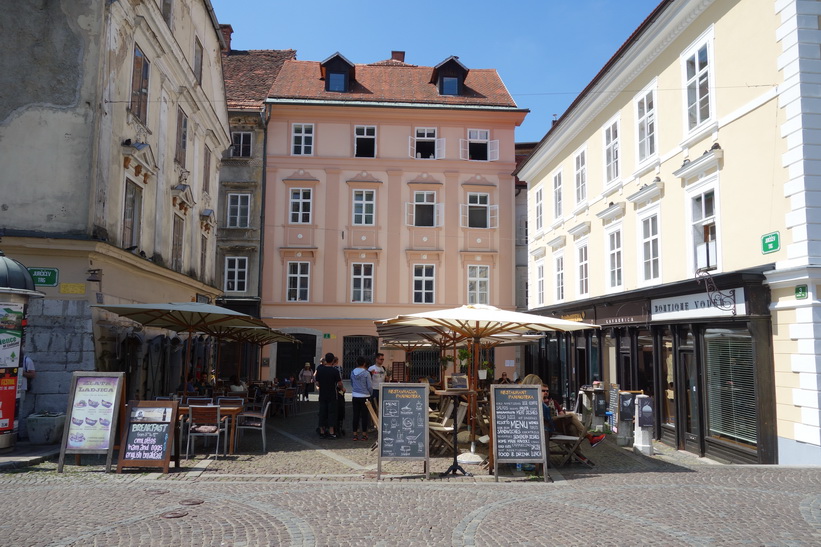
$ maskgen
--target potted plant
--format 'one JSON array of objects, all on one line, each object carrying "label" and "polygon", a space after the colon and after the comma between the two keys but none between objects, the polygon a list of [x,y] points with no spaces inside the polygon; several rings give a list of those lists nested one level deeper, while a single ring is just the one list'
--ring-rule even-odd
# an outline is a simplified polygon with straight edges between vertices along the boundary
[{"label": "potted plant", "polygon": [[460,348],[457,353],[457,357],[459,361],[460,369],[460,373],[468,373],[468,364],[471,358],[471,354],[468,350],[464,348]]},{"label": "potted plant", "polygon": [[493,364],[486,360],[482,362],[478,371],[478,375],[479,379],[484,380],[489,377],[492,379],[494,376],[494,368]]}]

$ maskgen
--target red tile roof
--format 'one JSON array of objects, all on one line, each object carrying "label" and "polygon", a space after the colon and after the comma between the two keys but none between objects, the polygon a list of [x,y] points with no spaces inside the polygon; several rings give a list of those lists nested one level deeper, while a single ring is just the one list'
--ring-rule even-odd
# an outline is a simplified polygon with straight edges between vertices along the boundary
[{"label": "red tile roof", "polygon": [[252,50],[246,51],[232,50],[228,52],[222,52],[223,72],[228,110],[260,109],[276,77],[285,61],[296,57],[296,50]]},{"label": "red tile roof", "polygon": [[460,96],[444,96],[439,94],[437,84],[430,83],[433,67],[423,67],[390,60],[365,65],[355,64],[355,79],[350,92],[344,93],[325,91],[325,82],[320,77],[320,62],[288,60],[283,65],[269,93],[269,97],[283,99],[313,99],[339,101],[357,101],[463,105],[468,106],[488,106],[517,107],[495,69],[470,69],[464,83],[464,93]]}]

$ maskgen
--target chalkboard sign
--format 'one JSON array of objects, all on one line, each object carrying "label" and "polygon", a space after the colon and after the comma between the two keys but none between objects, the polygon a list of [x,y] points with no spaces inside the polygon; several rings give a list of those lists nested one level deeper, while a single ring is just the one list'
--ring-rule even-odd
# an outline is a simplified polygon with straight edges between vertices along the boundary
[{"label": "chalkboard sign", "polygon": [[119,412],[123,397],[124,385],[124,373],[84,372],[73,372],[58,467],[58,472],[62,472],[66,454],[107,454],[106,471],[110,471]]},{"label": "chalkboard sign", "polygon": [[379,450],[377,478],[381,476],[381,460],[424,460],[426,477],[428,476],[429,460],[428,421],[428,402],[429,388],[428,384],[413,384],[389,383],[380,386],[379,435]]},{"label": "chalkboard sign", "polygon": [[619,400],[618,396],[620,389],[620,384],[610,384],[609,395],[609,401],[608,408],[611,414],[609,415],[607,419],[610,430],[614,433],[618,433],[618,422]]},{"label": "chalkboard sign", "polygon": [[[164,474],[168,472],[177,419],[178,401],[130,401],[128,407],[128,413],[125,427],[122,436],[117,472],[120,473],[124,467],[162,467]],[[179,467],[179,451],[176,450],[176,462]]]},{"label": "chalkboard sign", "polygon": [[498,471],[497,467],[499,463],[541,463],[545,465],[545,481],[549,480],[547,469],[547,455],[543,419],[543,411],[540,385],[491,385],[492,423],[494,462],[494,473],[498,482]]}]

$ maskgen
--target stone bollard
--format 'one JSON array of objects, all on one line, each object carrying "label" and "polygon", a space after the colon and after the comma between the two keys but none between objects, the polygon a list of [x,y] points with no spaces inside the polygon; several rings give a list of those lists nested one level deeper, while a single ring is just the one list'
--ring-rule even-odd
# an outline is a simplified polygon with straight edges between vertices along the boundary
[{"label": "stone bollard", "polygon": [[653,417],[652,398],[646,395],[637,395],[635,402],[634,440],[633,448],[634,452],[650,456],[653,455],[653,449],[652,440],[654,415]]}]

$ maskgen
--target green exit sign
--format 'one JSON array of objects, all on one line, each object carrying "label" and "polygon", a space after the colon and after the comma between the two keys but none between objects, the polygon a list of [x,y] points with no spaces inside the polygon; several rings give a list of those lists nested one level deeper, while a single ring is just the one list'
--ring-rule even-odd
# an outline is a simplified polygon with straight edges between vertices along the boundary
[{"label": "green exit sign", "polygon": [[39,286],[54,287],[58,286],[59,274],[59,270],[56,268],[27,268],[34,281],[35,285]]},{"label": "green exit sign", "polygon": [[762,253],[767,254],[775,252],[780,250],[780,236],[779,232],[773,232],[768,234],[763,235],[761,239]]}]

